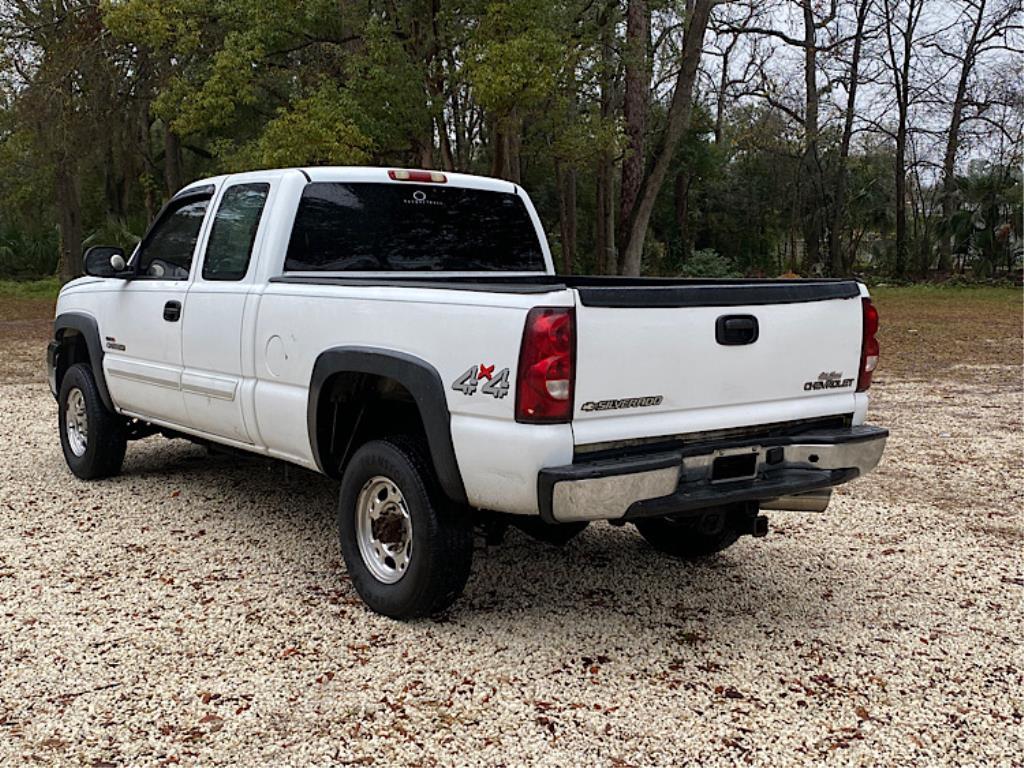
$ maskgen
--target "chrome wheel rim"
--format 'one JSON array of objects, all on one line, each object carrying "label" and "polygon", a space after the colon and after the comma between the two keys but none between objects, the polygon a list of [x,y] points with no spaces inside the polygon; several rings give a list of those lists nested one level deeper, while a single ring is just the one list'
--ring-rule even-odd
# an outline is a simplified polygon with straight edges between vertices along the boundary
[{"label": "chrome wheel rim", "polygon": [[396,483],[384,476],[374,476],[365,483],[358,497],[356,505],[356,539],[363,562],[377,581],[387,584],[397,583],[405,574],[410,562],[412,546],[412,523],[407,503]]},{"label": "chrome wheel rim", "polygon": [[88,446],[88,420],[84,395],[80,389],[74,387],[68,394],[65,413],[65,428],[69,446],[73,454],[77,457],[83,456]]}]

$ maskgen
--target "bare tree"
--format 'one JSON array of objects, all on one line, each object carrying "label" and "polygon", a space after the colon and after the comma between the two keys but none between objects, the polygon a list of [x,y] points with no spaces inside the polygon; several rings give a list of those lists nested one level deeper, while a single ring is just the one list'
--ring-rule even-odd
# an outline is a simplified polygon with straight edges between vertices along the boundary
[{"label": "bare tree", "polygon": [[[600,274],[611,274],[617,271],[617,263],[615,255],[614,176],[614,158],[610,147],[602,145],[596,159],[595,178],[595,233],[596,271]],[[613,62],[613,40],[616,11],[618,4],[616,0],[608,0],[598,15],[599,34],[598,57],[598,96],[600,117],[603,124],[612,122],[615,106],[615,66]]]},{"label": "bare tree", "polygon": [[828,255],[828,270],[831,275],[847,274],[852,266],[852,252],[845,259],[841,239],[846,209],[848,166],[856,112],[857,94],[861,76],[861,60],[864,46],[867,19],[874,0],[858,0],[856,8],[856,24],[852,42],[852,51],[845,82],[847,97],[843,118],[843,126],[835,172],[830,225],[828,235],[829,250]]},{"label": "bare tree", "polygon": [[[760,84],[751,90],[752,94],[764,99],[772,106],[787,115],[799,125],[802,137],[801,158],[802,205],[801,224],[805,250],[804,259],[808,267],[815,268],[819,265],[824,219],[826,212],[823,202],[826,198],[825,180],[820,153],[822,91],[830,89],[830,82],[823,88],[819,86],[820,58],[823,53],[831,52],[847,40],[838,34],[825,34],[837,21],[839,15],[837,0],[831,0],[823,15],[818,16],[820,4],[812,0],[789,0],[773,12],[773,8],[759,6],[760,20],[752,18],[730,27],[735,31],[779,41],[800,50],[802,60],[803,104],[799,106],[788,104],[778,96],[778,87],[764,70],[760,70]],[[799,36],[779,24],[773,17],[787,10],[786,5],[794,6],[799,15]],[[831,256],[827,270],[837,271]],[[864,31],[860,25],[858,34]]]},{"label": "bare tree", "polygon": [[908,257],[907,216],[907,151],[910,114],[914,93],[911,85],[919,25],[926,0],[882,0],[882,15],[886,44],[885,58],[893,91],[893,97],[897,113],[896,126],[893,133],[895,142],[894,172],[895,182],[895,248],[894,271],[897,276],[903,276],[906,272]]},{"label": "bare tree", "polygon": [[623,275],[639,275],[644,243],[656,200],[662,188],[675,152],[690,123],[693,105],[693,90],[703,50],[703,43],[712,10],[718,0],[695,0],[688,16],[680,60],[680,65],[668,112],[666,124],[654,153],[652,162],[641,183],[635,208],[630,220],[621,224],[629,229],[621,257]]},{"label": "bare tree", "polygon": [[[626,35],[623,55],[625,76],[624,83],[623,115],[626,138],[625,153],[622,160],[619,208],[619,220],[625,225],[632,217],[643,180],[646,160],[646,142],[647,118],[651,95],[651,65],[650,61],[651,33],[651,13],[646,0],[628,0],[626,8]],[[620,232],[619,255],[621,267],[629,232],[624,226]]]},{"label": "bare tree", "polygon": [[[966,122],[984,119],[984,114],[993,106],[993,101],[971,91],[971,86],[978,62],[994,51],[1004,50],[1009,47],[1006,37],[1009,25],[1018,24],[1022,8],[1020,0],[1010,0],[995,6],[988,0],[963,0],[962,12],[955,26],[955,35],[951,41],[937,40],[929,44],[946,59],[955,62],[958,75],[955,93],[952,99],[941,172],[942,193],[941,204],[943,219],[949,221],[957,207],[956,162],[961,143],[961,130]],[[940,239],[940,269],[948,270],[950,266],[951,242],[948,235]]]}]

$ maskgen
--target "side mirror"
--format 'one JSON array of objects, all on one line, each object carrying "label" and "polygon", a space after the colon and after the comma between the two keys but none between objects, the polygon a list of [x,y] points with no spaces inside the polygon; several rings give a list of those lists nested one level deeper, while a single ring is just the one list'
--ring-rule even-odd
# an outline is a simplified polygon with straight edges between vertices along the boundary
[{"label": "side mirror", "polygon": [[99,277],[125,277],[125,272],[127,265],[123,248],[114,246],[92,246],[85,251],[84,258],[84,270],[87,275]]}]

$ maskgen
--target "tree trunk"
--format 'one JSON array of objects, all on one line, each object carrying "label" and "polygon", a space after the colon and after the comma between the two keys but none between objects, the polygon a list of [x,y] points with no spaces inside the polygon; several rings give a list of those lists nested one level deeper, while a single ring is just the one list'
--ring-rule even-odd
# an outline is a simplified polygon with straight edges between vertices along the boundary
[{"label": "tree trunk", "polygon": [[437,116],[437,128],[439,139],[440,154],[442,169],[449,172],[454,172],[456,168],[455,161],[448,132],[446,123],[442,113]]},{"label": "tree trunk", "polygon": [[178,136],[169,125],[165,125],[164,136],[164,172],[166,189],[168,196],[172,196],[184,186],[182,166],[182,158],[180,140]]},{"label": "tree trunk", "polygon": [[422,169],[432,169],[434,164],[433,159],[433,143],[432,136],[429,140],[424,136],[413,141],[413,148],[415,155],[415,166]]},{"label": "tree trunk", "polygon": [[899,278],[905,274],[907,255],[906,179],[906,111],[901,104],[899,111],[899,120],[897,131],[895,153],[895,202],[896,208],[895,215],[895,234],[896,242],[894,271]]},{"label": "tree trunk", "polygon": [[803,235],[805,247],[804,259],[809,272],[820,263],[821,218],[819,211],[822,189],[818,150],[819,114],[819,97],[816,78],[817,53],[815,20],[811,0],[802,0],[804,31],[804,64],[805,96],[803,174],[803,186],[810,189],[810,194],[804,198],[803,215]]},{"label": "tree trunk", "polygon": [[517,183],[520,183],[520,169],[521,121],[514,110],[508,115],[494,121],[492,144],[493,142],[491,175]]},{"label": "tree trunk", "polygon": [[[618,268],[615,247],[614,202],[614,162],[611,149],[603,145],[598,154],[595,172],[596,179],[595,232],[596,270],[598,274],[615,274]],[[601,29],[601,62],[599,82],[600,111],[602,122],[606,124],[613,120],[614,102],[614,64],[612,60],[612,37],[614,25],[612,15],[617,5],[617,0],[611,0],[603,7],[599,22]]]},{"label": "tree trunk", "polygon": [[887,18],[883,20],[889,24],[887,31],[889,43],[889,62],[893,72],[896,94],[898,120],[895,141],[895,156],[894,169],[896,218],[894,271],[897,277],[903,277],[906,272],[908,257],[906,181],[907,170],[906,163],[908,120],[910,105],[910,70],[914,54],[913,47],[917,22],[920,18],[923,0],[909,0],[905,25],[900,32],[902,50],[900,61],[896,58],[891,31],[893,27],[891,7],[886,0]]},{"label": "tree trunk", "polygon": [[686,32],[681,57],[681,64],[668,114],[666,127],[654,157],[654,161],[649,174],[645,177],[632,218],[628,224],[629,234],[625,251],[622,255],[622,274],[639,276],[644,244],[652,212],[663,185],[676,149],[682,137],[689,127],[693,104],[692,93],[701,57],[703,42],[714,0],[695,0]]},{"label": "tree trunk", "polygon": [[842,230],[846,216],[845,212],[849,153],[852,139],[856,102],[856,97],[859,81],[859,70],[866,17],[872,0],[860,0],[857,15],[857,25],[853,45],[848,86],[848,100],[846,108],[838,158],[833,199],[832,215],[829,230],[829,275],[834,276],[850,273],[852,266],[843,256]]},{"label": "tree trunk", "polygon": [[682,252],[681,257],[684,263],[692,256],[692,242],[688,224],[688,195],[692,176],[685,170],[676,174],[674,186],[674,201],[675,217],[678,229]]},{"label": "tree trunk", "polygon": [[[956,94],[953,104],[942,168],[942,193],[941,200],[943,220],[948,223],[957,209],[957,197],[955,167],[959,146],[959,135],[962,123],[968,85],[975,58],[978,38],[983,22],[986,0],[979,0],[971,37],[964,53]],[[939,269],[945,272],[951,268],[951,236],[944,235],[940,238],[939,249]]]},{"label": "tree trunk", "polygon": [[[646,158],[645,134],[649,106],[651,73],[648,61],[648,49],[650,45],[650,11],[645,0],[628,0],[626,15],[626,37],[624,55],[625,68],[623,114],[625,126],[626,144],[621,173],[621,187],[619,203],[620,238],[628,238],[628,224],[631,220],[643,181]],[[619,243],[620,259],[626,245],[624,241]]]},{"label": "tree trunk", "polygon": [[82,258],[82,225],[79,193],[75,182],[75,175],[66,156],[62,156],[55,162],[55,200],[57,209],[60,235],[60,250],[58,266],[58,276],[63,284],[81,274]]},{"label": "tree trunk", "polygon": [[721,69],[719,79],[719,91],[716,105],[714,134],[716,146],[720,147],[723,141],[724,133],[725,105],[726,91],[728,87],[729,73],[729,64],[732,49],[736,39],[734,37],[734,41],[724,49],[722,56]]},{"label": "tree trunk", "polygon": [[567,168],[562,161],[556,161],[556,182],[558,187],[562,259],[561,274],[572,274],[576,253],[577,231],[577,197],[576,170],[572,167]]},{"label": "tree trunk", "polygon": [[596,273],[601,274],[615,274],[617,270],[617,263],[615,255],[614,204],[614,167],[610,152],[604,150],[597,160],[596,179],[595,246],[596,254]]}]

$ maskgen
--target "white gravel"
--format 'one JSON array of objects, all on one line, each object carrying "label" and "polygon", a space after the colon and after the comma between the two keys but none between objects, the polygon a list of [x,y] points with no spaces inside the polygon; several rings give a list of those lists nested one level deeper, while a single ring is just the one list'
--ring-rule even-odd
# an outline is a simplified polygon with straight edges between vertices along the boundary
[{"label": "white gravel", "polygon": [[89,485],[71,478],[60,456],[54,403],[44,385],[0,385],[0,764],[157,765],[639,765],[930,764],[1022,765],[1022,746],[1021,400],[1018,369],[1004,367],[930,383],[878,381],[871,419],[894,430],[878,473],[842,489],[827,514],[771,513],[773,530],[765,540],[745,540],[707,564],[687,567],[652,552],[632,530],[595,525],[562,551],[511,533],[502,547],[479,552],[465,597],[443,619],[399,625],[362,608],[339,560],[333,521],[334,486],[315,475],[255,460],[213,458],[185,442],[154,438],[131,446],[122,477]]}]

